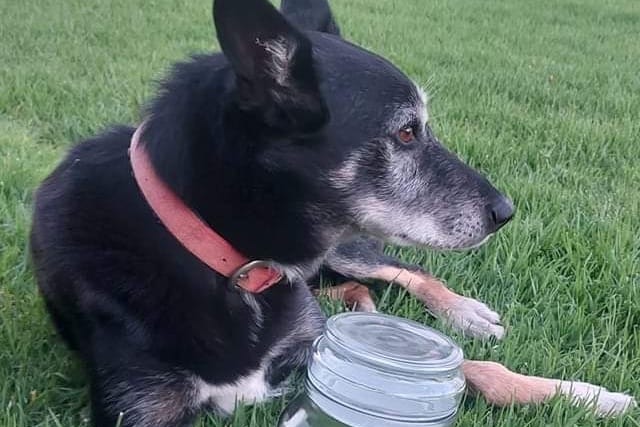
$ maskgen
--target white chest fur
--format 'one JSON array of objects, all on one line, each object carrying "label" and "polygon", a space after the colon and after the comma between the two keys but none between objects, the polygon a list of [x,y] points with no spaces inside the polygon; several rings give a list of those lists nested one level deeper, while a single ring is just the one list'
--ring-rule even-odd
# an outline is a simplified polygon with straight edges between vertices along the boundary
[{"label": "white chest fur", "polygon": [[210,403],[215,405],[221,411],[227,414],[232,413],[238,403],[258,403],[263,401],[273,395],[273,391],[266,380],[264,369],[259,369],[247,375],[239,378],[235,382],[218,385],[210,385],[198,377],[196,385],[198,402],[201,404]]}]

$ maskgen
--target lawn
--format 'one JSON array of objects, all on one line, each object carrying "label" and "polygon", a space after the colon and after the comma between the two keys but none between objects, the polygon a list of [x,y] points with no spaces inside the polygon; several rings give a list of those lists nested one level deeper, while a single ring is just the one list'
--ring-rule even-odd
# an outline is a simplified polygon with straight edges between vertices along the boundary
[{"label": "lawn", "polygon": [[[398,290],[378,295],[379,309],[434,325],[455,337],[468,357],[501,361],[519,372],[587,381],[640,397],[640,32],[640,3],[636,0],[509,1],[439,0],[333,0],[334,9],[346,37],[391,59],[430,92],[432,125],[441,139],[513,198],[519,210],[514,221],[486,246],[471,253],[437,253],[421,250],[401,250],[402,258],[424,265],[461,293],[481,299],[501,313],[508,332],[503,342],[480,342],[464,338],[428,317],[418,302]],[[210,18],[210,0],[189,1],[3,0],[0,11],[0,427],[86,426],[87,387],[80,365],[60,343],[46,317],[38,295],[26,251],[32,191],[71,143],[114,122],[137,122],[141,105],[153,93],[154,83],[172,62],[192,53],[216,49]],[[490,408],[480,398],[466,400],[457,426],[640,426],[640,409],[612,421],[599,421],[586,410],[557,399],[541,407]],[[284,400],[238,411],[232,421],[203,416],[197,426],[272,426]]]}]

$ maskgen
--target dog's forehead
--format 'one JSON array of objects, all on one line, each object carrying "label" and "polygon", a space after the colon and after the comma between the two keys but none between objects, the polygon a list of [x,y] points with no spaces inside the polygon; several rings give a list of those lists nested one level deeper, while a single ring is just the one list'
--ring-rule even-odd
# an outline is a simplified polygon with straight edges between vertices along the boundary
[{"label": "dog's forehead", "polygon": [[322,33],[315,33],[312,39],[314,50],[314,57],[322,78],[331,86],[343,90],[348,87],[351,93],[365,92],[375,95],[383,96],[393,102],[422,101],[419,91],[413,81],[406,76],[403,72],[388,60],[365,49],[336,37]]},{"label": "dog's forehead", "polygon": [[394,65],[389,61],[360,47],[333,36],[319,33],[311,33],[310,37],[314,47],[314,56],[321,79],[323,92],[330,109],[341,116],[362,119],[386,127],[406,124],[412,120],[426,121],[426,96],[423,90]]}]

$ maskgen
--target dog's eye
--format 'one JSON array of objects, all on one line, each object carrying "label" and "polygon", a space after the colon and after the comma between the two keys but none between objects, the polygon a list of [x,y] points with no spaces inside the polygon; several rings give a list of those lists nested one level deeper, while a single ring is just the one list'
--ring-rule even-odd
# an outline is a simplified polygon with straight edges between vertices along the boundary
[{"label": "dog's eye", "polygon": [[413,127],[409,126],[404,128],[403,128],[398,131],[398,136],[400,140],[404,143],[408,143],[412,142],[415,138]]}]

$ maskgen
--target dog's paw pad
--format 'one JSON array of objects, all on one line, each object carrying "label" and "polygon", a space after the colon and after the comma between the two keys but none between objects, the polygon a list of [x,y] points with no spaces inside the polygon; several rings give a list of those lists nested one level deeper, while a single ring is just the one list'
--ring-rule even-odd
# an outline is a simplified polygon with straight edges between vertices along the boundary
[{"label": "dog's paw pad", "polygon": [[602,417],[619,415],[637,406],[636,400],[631,396],[623,393],[611,392],[604,388],[587,383],[563,381],[560,386],[561,393],[576,403],[592,406],[596,414]]}]

